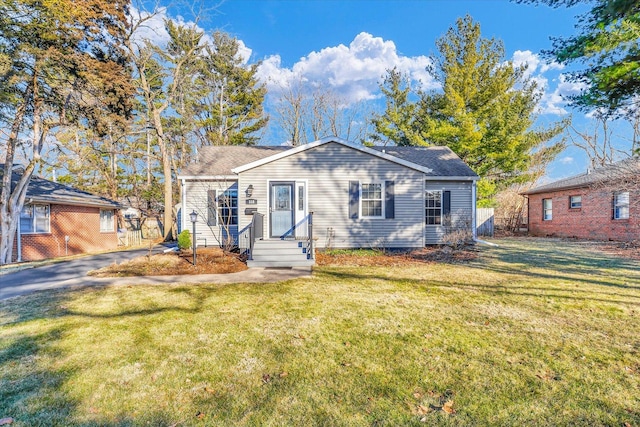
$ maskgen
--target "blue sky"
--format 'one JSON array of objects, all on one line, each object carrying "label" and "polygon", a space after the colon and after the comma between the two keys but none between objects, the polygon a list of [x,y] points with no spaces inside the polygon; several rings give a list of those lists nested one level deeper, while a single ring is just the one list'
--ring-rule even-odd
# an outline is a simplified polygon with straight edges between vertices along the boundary
[{"label": "blue sky", "polygon": [[[226,31],[241,41],[247,62],[263,61],[258,73],[268,87],[271,101],[276,100],[278,89],[294,78],[319,87],[327,87],[343,96],[347,103],[366,103],[373,109],[380,108],[381,100],[378,84],[386,70],[397,66],[426,88],[436,87],[425,69],[435,49],[435,42],[460,17],[469,14],[480,23],[483,37],[503,40],[507,59],[528,64],[530,76],[537,81],[544,92],[539,108],[538,124],[549,124],[571,115],[575,126],[583,131],[589,131],[594,125],[585,113],[572,110],[563,97],[577,92],[580,88],[565,79],[563,74],[570,70],[558,64],[547,63],[540,52],[551,47],[550,37],[575,35],[576,16],[588,10],[586,6],[554,9],[544,5],[535,6],[515,3],[505,0],[396,0],[392,1],[382,0],[226,0],[207,12],[198,25],[208,31],[219,29]],[[546,180],[560,178],[584,171],[587,166],[586,158],[577,148],[568,148],[548,169]],[[276,122],[273,118],[264,139],[273,144],[282,144],[282,136],[275,131]],[[189,16],[180,16],[170,8],[166,13],[170,18],[190,21]],[[614,133],[629,134],[624,125],[614,126]],[[627,148],[627,142],[621,139],[620,148]]]}]

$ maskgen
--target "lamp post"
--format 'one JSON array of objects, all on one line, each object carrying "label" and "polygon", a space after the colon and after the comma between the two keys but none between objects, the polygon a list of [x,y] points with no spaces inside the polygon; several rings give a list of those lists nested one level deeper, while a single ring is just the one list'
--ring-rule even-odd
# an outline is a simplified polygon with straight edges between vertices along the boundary
[{"label": "lamp post", "polygon": [[193,261],[193,265],[196,266],[196,223],[198,214],[197,214],[194,209],[190,215],[190,219],[193,225],[192,240]]}]

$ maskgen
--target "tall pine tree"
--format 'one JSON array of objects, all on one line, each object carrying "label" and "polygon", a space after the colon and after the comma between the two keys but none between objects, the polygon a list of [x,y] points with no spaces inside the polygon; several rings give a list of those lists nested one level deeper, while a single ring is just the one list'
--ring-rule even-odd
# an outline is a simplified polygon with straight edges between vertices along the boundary
[{"label": "tall pine tree", "polygon": [[200,129],[203,145],[254,145],[260,137],[256,134],[266,126],[268,119],[263,110],[263,104],[267,88],[257,80],[256,74],[259,63],[245,65],[239,51],[240,46],[238,40],[219,30],[213,34],[213,44],[206,46],[201,63],[201,72],[197,83],[202,90],[202,95],[194,107],[197,118],[197,124]]},{"label": "tall pine tree", "polygon": [[[441,90],[420,93],[420,99],[415,107],[415,119],[409,122],[411,135],[419,135],[424,141],[409,141],[405,138],[397,138],[392,141],[399,145],[431,144],[448,146],[466,162],[481,178],[478,187],[479,205],[490,206],[496,192],[516,182],[524,182],[532,178],[531,171],[538,170],[540,161],[547,163],[565,147],[562,142],[550,142],[564,129],[564,123],[557,123],[548,128],[532,129],[536,118],[535,111],[541,94],[534,81],[526,77],[524,66],[516,67],[506,59],[503,45],[499,40],[482,38],[479,25],[469,16],[460,19],[436,43],[438,54],[432,57],[431,73],[441,86]],[[393,123],[397,127],[403,126],[406,121]],[[378,131],[383,136],[390,134]]]}]

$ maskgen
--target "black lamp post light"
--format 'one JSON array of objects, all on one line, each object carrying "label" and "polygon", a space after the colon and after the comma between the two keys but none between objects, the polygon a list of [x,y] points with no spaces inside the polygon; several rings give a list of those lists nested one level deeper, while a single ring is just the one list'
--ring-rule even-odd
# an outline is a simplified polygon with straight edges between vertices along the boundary
[{"label": "black lamp post light", "polygon": [[193,263],[194,266],[196,266],[196,226],[197,218],[198,214],[197,214],[194,209],[190,215],[189,213],[190,219],[193,225],[192,238]]}]

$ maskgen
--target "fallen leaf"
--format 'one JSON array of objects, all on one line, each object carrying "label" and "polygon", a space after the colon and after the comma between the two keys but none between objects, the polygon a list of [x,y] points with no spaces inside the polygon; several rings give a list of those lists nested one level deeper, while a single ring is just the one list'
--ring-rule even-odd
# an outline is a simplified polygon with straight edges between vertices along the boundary
[{"label": "fallen leaf", "polygon": [[624,425],[624,427],[632,427],[632,426],[629,422],[625,422]]},{"label": "fallen leaf", "polygon": [[348,342],[348,341],[343,344],[348,347],[351,345],[350,342]]},{"label": "fallen leaf", "polygon": [[203,419],[205,416],[205,414],[199,411],[198,411],[196,415],[196,418],[199,419]]},{"label": "fallen leaf", "polygon": [[215,394],[215,390],[212,388],[208,386],[205,386],[204,389],[207,393],[214,394]]},{"label": "fallen leaf", "polygon": [[421,393],[417,392],[416,391],[413,395],[416,399],[420,399],[422,397]]},{"label": "fallen leaf", "polygon": [[265,383],[269,383],[272,379],[271,375],[269,374],[264,374],[262,377],[263,382]]},{"label": "fallen leaf", "polygon": [[8,425],[13,423],[13,418],[9,417],[4,418],[0,419],[0,426],[4,425]]},{"label": "fallen leaf", "polygon": [[453,402],[454,401],[450,400],[446,402],[445,402],[442,408],[443,411],[448,414],[453,414],[456,412],[454,408],[453,407]]},{"label": "fallen leaf", "polygon": [[427,407],[422,405],[418,405],[417,409],[417,413],[420,415],[424,415],[429,413],[433,411],[432,410],[431,407]]},{"label": "fallen leaf", "polygon": [[288,373],[285,371],[284,371],[280,373],[279,376],[280,378],[284,378],[288,376]]},{"label": "fallen leaf", "polygon": [[428,417],[423,417],[419,420],[421,421],[419,422],[426,423],[428,419],[426,418]]},{"label": "fallen leaf", "polygon": [[341,362],[340,365],[346,367],[352,366],[351,365],[351,363],[347,362]]}]

